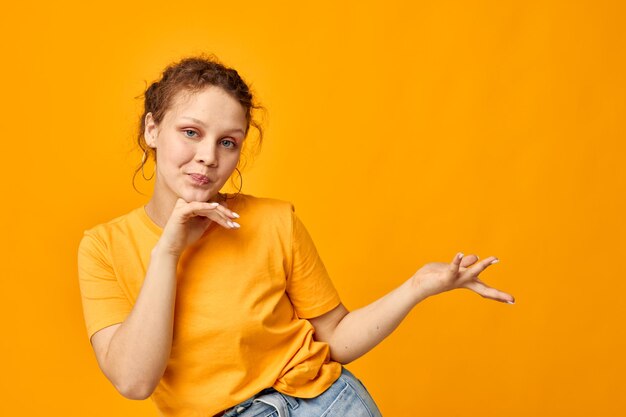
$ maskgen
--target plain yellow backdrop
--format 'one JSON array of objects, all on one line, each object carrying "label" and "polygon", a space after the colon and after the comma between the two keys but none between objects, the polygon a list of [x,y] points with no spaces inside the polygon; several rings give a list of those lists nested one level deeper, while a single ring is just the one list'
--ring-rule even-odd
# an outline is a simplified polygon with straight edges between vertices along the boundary
[{"label": "plain yellow backdrop", "polygon": [[346,306],[352,310],[370,303],[402,283],[426,262],[449,262],[457,251],[501,258],[480,276],[485,282],[516,296],[516,305],[498,303],[462,289],[422,301],[390,337],[348,367],[364,381],[385,416],[615,416],[626,409],[625,316],[625,114],[626,106],[624,5],[623,1],[407,1],[225,2],[156,0],[148,2],[15,2],[5,7],[0,19],[2,42],[1,91],[2,273],[1,416],[157,416],[152,401],[130,401],[118,394],[99,369],[84,329],[76,268],[76,249],[84,230],[146,203],[151,183],[137,181],[145,196],[132,190],[131,175],[141,156],[133,146],[142,102],[137,98],[168,63],[190,53],[213,53],[247,79],[268,112],[265,143],[258,157],[243,172],[244,193],[291,200],[309,230]]}]

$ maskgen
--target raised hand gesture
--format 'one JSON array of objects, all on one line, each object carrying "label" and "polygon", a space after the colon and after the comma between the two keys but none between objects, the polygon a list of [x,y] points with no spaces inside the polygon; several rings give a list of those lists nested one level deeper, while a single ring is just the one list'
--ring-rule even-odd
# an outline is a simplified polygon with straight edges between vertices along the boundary
[{"label": "raised hand gesture", "polygon": [[183,252],[185,248],[199,239],[204,233],[213,221],[228,229],[238,228],[239,224],[231,220],[240,216],[226,207],[216,202],[187,202],[180,197],[176,202],[172,212],[164,228],[159,243],[167,252],[178,256]]},{"label": "raised hand gesture", "polygon": [[473,291],[485,298],[491,299],[502,302],[513,304],[515,300],[513,296],[509,294],[489,286],[478,278],[479,274],[491,265],[499,262],[496,257],[492,256],[478,262],[478,256],[474,255],[463,256],[463,253],[458,253],[451,263],[447,263],[435,262],[426,264],[415,273],[411,279],[414,287],[428,296],[435,295],[440,293],[458,288],[465,288]]}]

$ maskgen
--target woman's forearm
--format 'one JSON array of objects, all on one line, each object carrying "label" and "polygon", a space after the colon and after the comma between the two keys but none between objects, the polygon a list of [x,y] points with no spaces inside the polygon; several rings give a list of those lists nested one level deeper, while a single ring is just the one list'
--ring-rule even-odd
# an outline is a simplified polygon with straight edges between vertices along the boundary
[{"label": "woman's forearm", "polygon": [[333,333],[329,343],[332,359],[344,364],[351,362],[369,351],[394,331],[415,305],[429,296],[428,294],[415,287],[411,280],[407,280],[405,283],[369,305],[353,311],[346,315],[338,324]]},{"label": "woman's forearm", "polygon": [[130,314],[117,330],[110,342],[106,357],[107,366],[114,377],[114,382],[118,390],[125,395],[137,399],[147,398],[157,385],[165,370],[171,351],[173,332],[174,309],[176,294],[176,274],[178,257],[160,250],[158,244],[151,253],[151,258],[141,290]]}]

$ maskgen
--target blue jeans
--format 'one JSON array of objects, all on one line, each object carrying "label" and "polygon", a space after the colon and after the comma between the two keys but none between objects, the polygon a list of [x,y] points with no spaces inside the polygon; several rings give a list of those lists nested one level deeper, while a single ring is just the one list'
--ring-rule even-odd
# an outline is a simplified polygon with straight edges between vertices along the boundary
[{"label": "blue jeans", "polygon": [[266,389],[226,411],[223,417],[331,417],[335,416],[366,417],[382,417],[381,413],[365,387],[355,376],[344,367],[342,367],[342,372],[340,376],[328,389],[318,396],[313,398],[299,398],[280,393],[273,388]]}]

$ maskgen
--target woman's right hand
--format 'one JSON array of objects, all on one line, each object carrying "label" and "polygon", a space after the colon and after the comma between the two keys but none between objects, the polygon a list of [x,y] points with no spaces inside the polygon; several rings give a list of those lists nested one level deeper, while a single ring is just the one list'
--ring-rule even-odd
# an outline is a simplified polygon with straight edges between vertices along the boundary
[{"label": "woman's right hand", "polygon": [[160,239],[158,243],[161,249],[175,256],[180,256],[187,246],[197,241],[204,233],[213,221],[228,229],[239,228],[239,224],[231,220],[239,217],[239,215],[222,205],[216,202],[187,202],[180,197],[176,202],[173,210],[164,228]]}]

